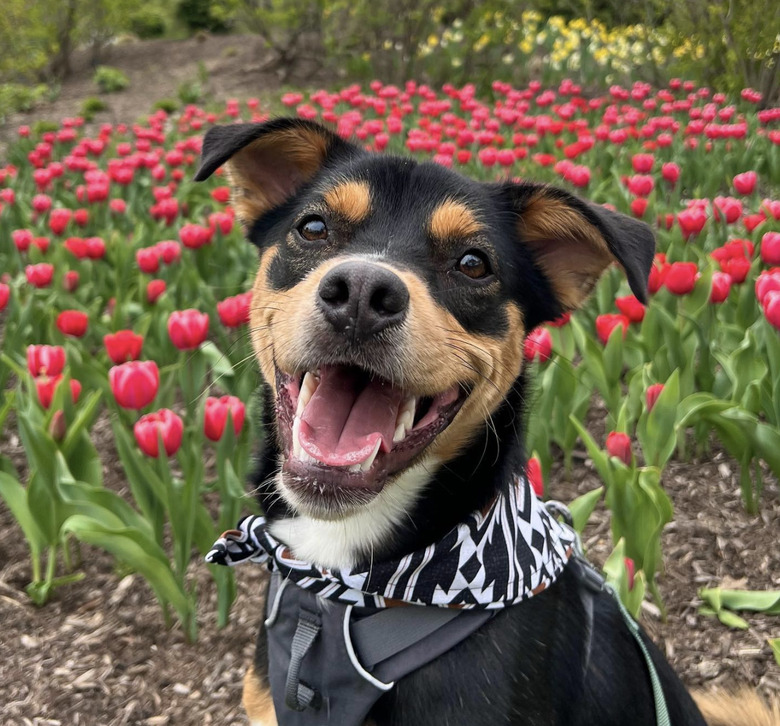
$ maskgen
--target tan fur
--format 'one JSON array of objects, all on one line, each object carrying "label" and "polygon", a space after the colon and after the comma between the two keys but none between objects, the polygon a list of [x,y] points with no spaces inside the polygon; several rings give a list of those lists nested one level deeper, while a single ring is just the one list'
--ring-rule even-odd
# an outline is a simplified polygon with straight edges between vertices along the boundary
[{"label": "tan fur", "polygon": [[533,249],[542,270],[551,281],[555,294],[566,310],[573,310],[580,306],[591,291],[603,271],[614,259],[600,233],[576,211],[561,201],[547,196],[543,191],[530,200],[520,219],[520,232],[522,241]]},{"label": "tan fur", "polygon": [[324,194],[324,200],[330,209],[350,222],[356,224],[361,222],[367,218],[371,210],[371,193],[369,185],[366,181],[348,181],[337,185]]},{"label": "tan fur", "polygon": [[320,167],[327,153],[328,144],[326,138],[312,129],[294,128],[268,134],[249,144],[234,155],[226,165],[227,174],[232,190],[232,203],[237,217],[245,229],[255,220],[271,208],[286,201],[280,185],[260,184],[253,173],[256,160],[278,148],[284,148],[286,160],[296,169],[301,181],[308,181]]},{"label": "tan fur", "polygon": [[254,665],[251,665],[246,673],[244,678],[242,703],[252,726],[278,726],[270,688],[263,685],[255,672]]},{"label": "tan fur", "polygon": [[433,212],[429,221],[429,232],[434,239],[442,242],[452,239],[460,239],[474,235],[482,230],[482,226],[478,221],[473,211],[465,204],[452,200],[447,200],[437,207]]},{"label": "tan fur", "polygon": [[[458,322],[456,318],[433,299],[425,282],[415,274],[384,263],[374,263],[391,270],[403,280],[409,290],[410,300],[407,319],[397,332],[395,348],[396,371],[392,381],[411,395],[434,396],[460,383],[472,385],[472,393],[452,423],[428,448],[429,453],[441,461],[451,460],[487,421],[519,374],[522,363],[522,342],[525,332],[521,312],[514,303],[507,306],[509,329],[503,339],[469,333]],[[267,270],[277,251],[271,249],[263,255],[253,291],[251,323],[253,345],[264,377],[274,387],[276,365],[285,372],[297,372],[300,362],[316,345],[318,330],[316,323],[321,317],[316,305],[317,290],[321,280],[332,268],[351,258],[345,256],[328,260],[314,270],[290,291],[276,292],[267,286]]]},{"label": "tan fur", "polygon": [[753,690],[745,688],[735,693],[708,693],[700,692],[692,694],[705,719],[709,726],[780,726],[780,703],[776,700],[769,706]]}]

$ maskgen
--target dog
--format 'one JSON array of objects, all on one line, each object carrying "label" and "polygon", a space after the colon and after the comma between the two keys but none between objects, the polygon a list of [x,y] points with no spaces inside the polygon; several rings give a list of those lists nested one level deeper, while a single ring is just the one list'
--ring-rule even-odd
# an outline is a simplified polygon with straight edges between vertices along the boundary
[{"label": "dog", "polygon": [[[581,306],[606,268],[619,265],[636,297],[644,301],[655,241],[647,225],[556,188],[525,181],[475,182],[437,164],[365,151],[314,122],[282,118],[263,123],[216,126],[205,135],[198,181],[224,166],[232,189],[232,203],[247,238],[259,251],[249,330],[264,382],[264,440],[253,481],[265,516],[222,539],[221,551],[272,563],[284,575],[273,581],[254,661],[245,678],[243,702],[252,725],[321,724],[389,726],[480,725],[654,726],[664,708],[673,726],[704,725],[704,717],[666,660],[640,628],[633,635],[616,599],[575,555],[572,543],[523,484],[524,336],[533,328]],[[382,640],[415,630],[397,612],[456,612],[461,634],[434,623],[416,649],[412,670],[390,680],[370,671],[353,651],[351,622],[376,611],[377,603],[388,618],[402,618],[372,637]],[[504,567],[519,552],[483,554],[500,529],[480,541],[486,522],[512,527],[511,517],[536,506],[535,566]],[[455,530],[484,558],[465,576],[469,563],[458,561],[442,585]],[[732,701],[710,709],[710,723],[737,724],[762,708]],[[347,716],[341,706],[371,686],[367,701]],[[341,629],[342,613],[345,608],[344,632],[335,634],[340,653],[331,657],[325,631]],[[439,569],[422,584],[425,559],[435,551]],[[297,598],[287,626],[278,625],[286,598]],[[505,574],[479,572],[495,555]],[[528,589],[508,595],[515,578],[526,576]],[[259,531],[261,554],[247,544]],[[306,665],[320,640],[326,650]],[[413,608],[409,602],[451,606]],[[403,591],[404,608],[391,595]]]}]

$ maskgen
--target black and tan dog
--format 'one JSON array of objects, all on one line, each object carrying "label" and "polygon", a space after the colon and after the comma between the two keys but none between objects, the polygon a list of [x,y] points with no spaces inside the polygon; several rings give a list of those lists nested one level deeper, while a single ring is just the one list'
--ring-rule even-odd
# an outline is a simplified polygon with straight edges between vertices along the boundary
[{"label": "black and tan dog", "polygon": [[[647,226],[554,188],[528,183],[478,183],[431,163],[365,152],[312,122],[282,119],[263,124],[241,124],[214,128],[205,136],[200,181],[225,164],[233,190],[233,203],[248,238],[260,251],[260,265],[252,293],[251,336],[266,386],[265,444],[255,482],[271,533],[299,558],[323,568],[349,568],[399,557],[437,541],[472,512],[484,508],[524,465],[522,414],[524,405],[523,340],[527,331],[581,305],[607,266],[620,264],[634,293],[642,300],[655,246]],[[517,606],[505,608],[468,639],[398,682],[375,703],[368,720],[377,726],[484,725],[654,725],[657,719],[647,667],[611,595],[599,594],[588,623],[581,595],[582,582],[567,567],[550,588]],[[256,660],[245,681],[244,702],[252,725],[272,726],[277,723],[269,688],[265,636],[261,631]],[[645,638],[662,686],[673,726],[705,723],[690,696],[657,649]]]}]

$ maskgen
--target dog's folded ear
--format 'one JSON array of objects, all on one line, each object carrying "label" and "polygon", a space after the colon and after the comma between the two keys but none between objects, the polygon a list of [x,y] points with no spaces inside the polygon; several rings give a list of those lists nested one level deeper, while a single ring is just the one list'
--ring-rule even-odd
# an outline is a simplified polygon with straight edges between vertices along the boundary
[{"label": "dog's folded ear", "polygon": [[226,125],[210,128],[203,139],[201,164],[194,178],[198,182],[206,179],[224,163],[232,190],[232,202],[241,223],[247,228],[268,211],[282,204],[296,194],[302,186],[312,180],[329,159],[339,155],[360,153],[359,149],[319,124],[294,118],[282,118],[263,123]]},{"label": "dog's folded ear", "polygon": [[511,184],[508,189],[517,218],[517,232],[521,243],[529,248],[538,267],[548,280],[562,310],[573,310],[581,306],[607,266],[616,261],[623,267],[631,289],[640,301],[645,302],[647,298],[647,283],[655,249],[654,236],[647,225],[627,216],[585,201],[561,189],[530,183]]}]

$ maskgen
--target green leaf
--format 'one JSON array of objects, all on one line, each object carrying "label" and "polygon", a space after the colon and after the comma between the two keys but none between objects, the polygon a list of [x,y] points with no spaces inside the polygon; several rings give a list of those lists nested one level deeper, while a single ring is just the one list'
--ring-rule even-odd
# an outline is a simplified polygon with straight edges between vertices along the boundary
[{"label": "green leaf", "polygon": [[722,608],[717,614],[718,619],[725,625],[732,628],[746,630],[749,628],[749,623],[741,617],[730,611]]},{"label": "green leaf", "polygon": [[20,482],[10,475],[4,472],[0,472],[0,495],[4,500],[16,520],[19,524],[34,556],[39,556],[46,544],[46,539],[30,509],[27,490]]},{"label": "green leaf", "polygon": [[206,341],[201,346],[200,350],[204,355],[210,366],[212,372],[212,376],[216,383],[220,377],[234,377],[234,370],[227,355],[221,352],[212,341]]},{"label": "green leaf", "polygon": [[588,492],[572,500],[569,505],[569,509],[572,515],[574,528],[579,533],[581,533],[595,508],[600,500],[604,491],[604,487],[602,486]]},{"label": "green leaf", "polygon": [[769,638],[768,642],[773,653],[775,659],[778,665],[780,665],[780,638]]},{"label": "green leaf", "polygon": [[71,533],[80,540],[110,552],[122,562],[142,574],[152,588],[162,605],[171,604],[179,615],[183,622],[187,622],[192,615],[191,602],[174,577],[170,564],[166,557],[154,556],[158,549],[152,540],[137,530],[130,528],[119,529],[108,527],[90,516],[74,515],[65,521],[62,531]]}]

